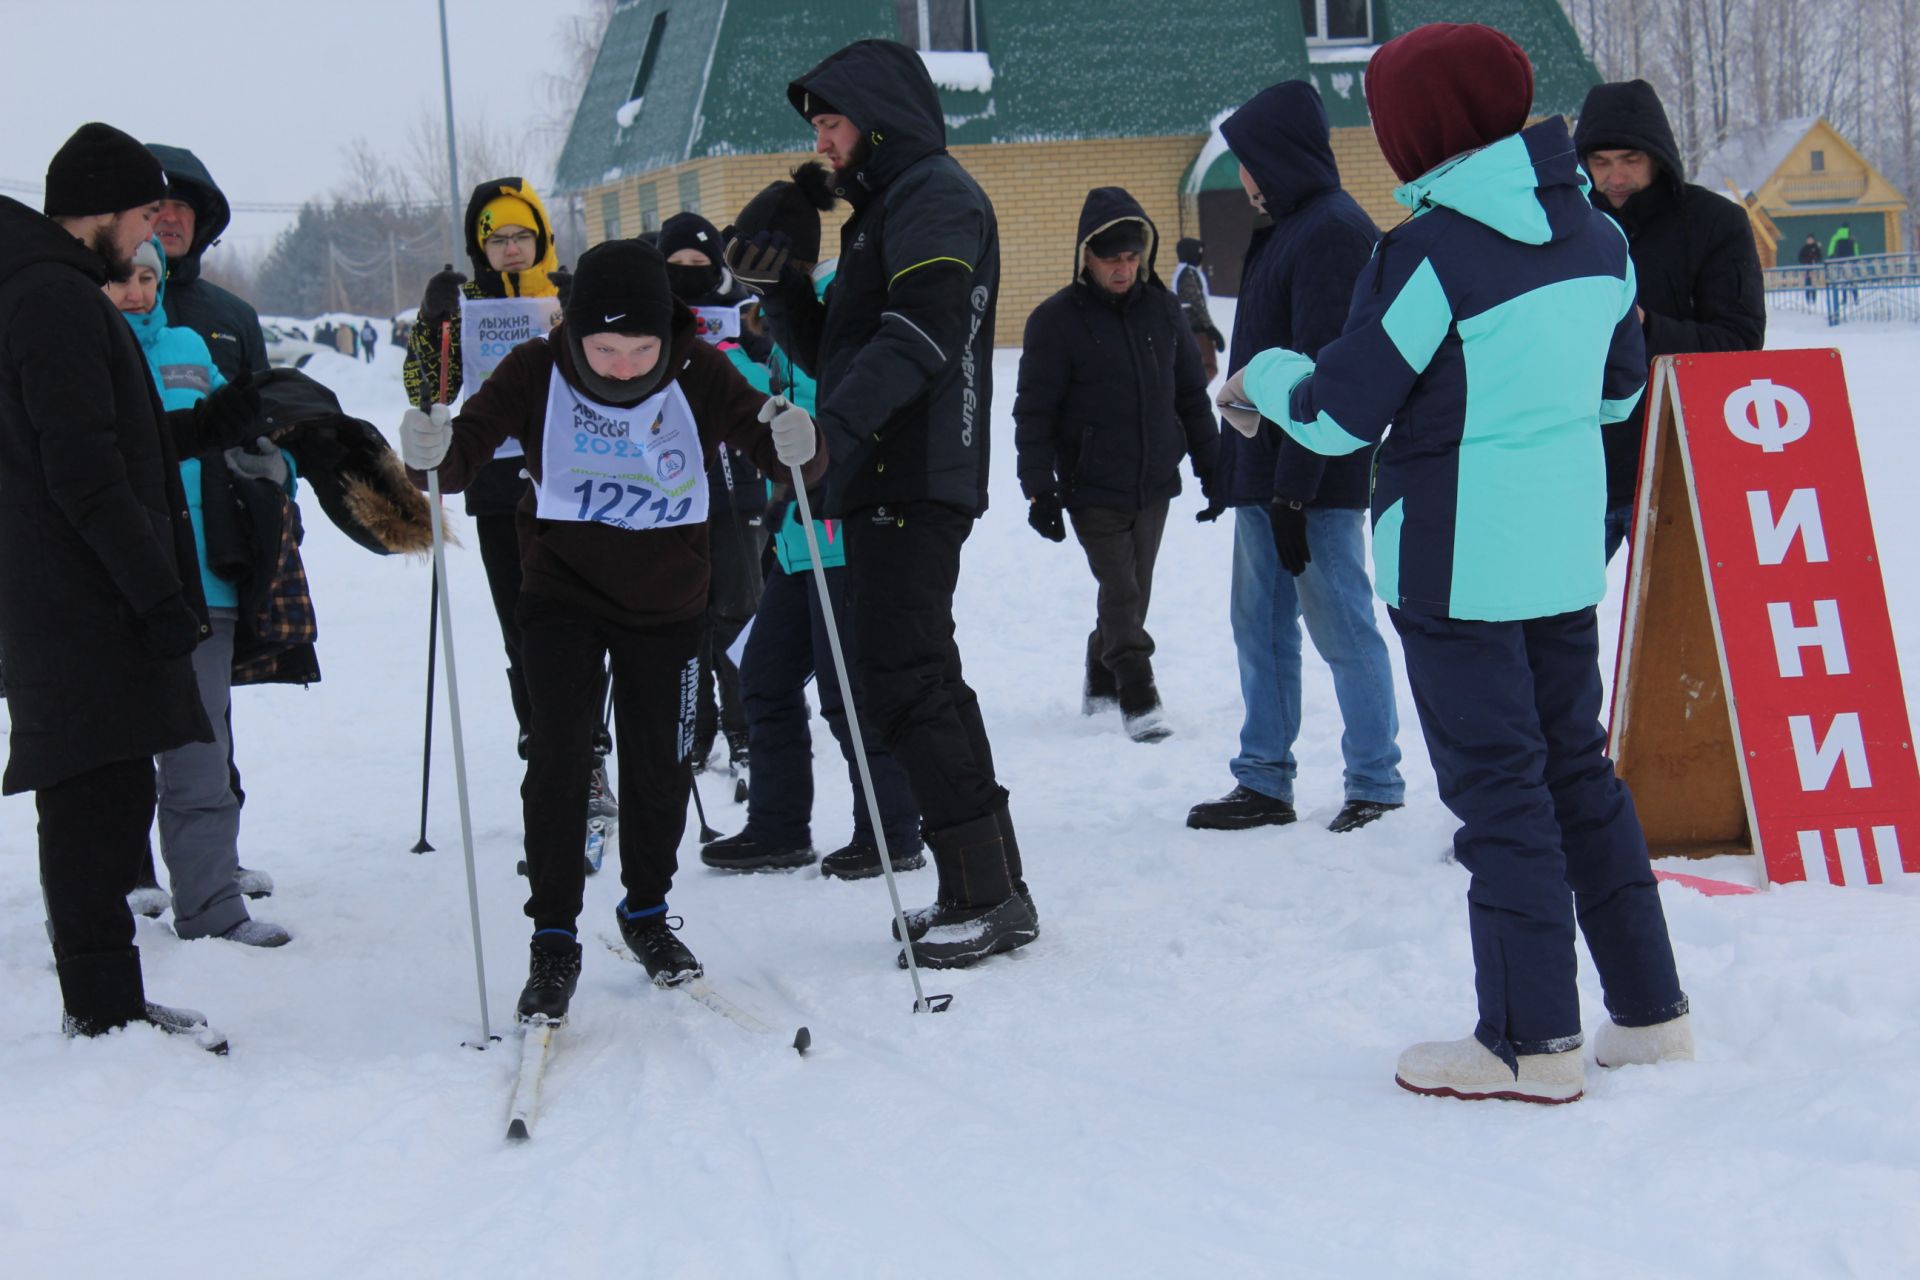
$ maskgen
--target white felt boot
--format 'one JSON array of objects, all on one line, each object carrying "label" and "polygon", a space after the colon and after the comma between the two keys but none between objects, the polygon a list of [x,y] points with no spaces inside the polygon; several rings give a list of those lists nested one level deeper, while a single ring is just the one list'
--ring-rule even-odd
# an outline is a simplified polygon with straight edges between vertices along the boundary
[{"label": "white felt boot", "polygon": [[1471,1100],[1500,1099],[1549,1104],[1570,1102],[1581,1098],[1584,1088],[1584,1063],[1578,1047],[1558,1052],[1518,1056],[1518,1076],[1500,1058],[1471,1036],[1459,1040],[1416,1044],[1401,1054],[1396,1069],[1396,1082],[1412,1092]]},{"label": "white felt boot", "polygon": [[1605,1069],[1629,1065],[1654,1065],[1659,1063],[1692,1061],[1695,1055],[1689,1013],[1659,1023],[1641,1027],[1621,1027],[1609,1019],[1597,1029],[1594,1041],[1597,1064]]}]

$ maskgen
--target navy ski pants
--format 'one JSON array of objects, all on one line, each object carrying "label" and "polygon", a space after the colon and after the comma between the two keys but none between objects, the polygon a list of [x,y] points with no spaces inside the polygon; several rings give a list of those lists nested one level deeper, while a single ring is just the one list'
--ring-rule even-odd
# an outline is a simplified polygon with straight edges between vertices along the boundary
[{"label": "navy ski pants", "polygon": [[1651,1026],[1687,1011],[1645,842],[1629,792],[1606,755],[1595,612],[1590,608],[1547,618],[1504,622],[1467,621],[1390,610],[1442,799],[1462,825],[1455,838],[1457,859],[1470,872],[1469,915],[1479,1011],[1476,1039],[1511,1064],[1516,1055],[1576,1048],[1581,1042],[1574,939],[1576,921],[1588,944],[1612,1018],[1620,1026]]}]

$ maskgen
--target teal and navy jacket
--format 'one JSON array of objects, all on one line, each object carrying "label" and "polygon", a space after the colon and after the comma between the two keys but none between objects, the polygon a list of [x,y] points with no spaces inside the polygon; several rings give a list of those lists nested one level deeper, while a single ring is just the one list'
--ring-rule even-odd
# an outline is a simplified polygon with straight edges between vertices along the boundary
[{"label": "teal and navy jacket", "polygon": [[1313,360],[1284,348],[1262,352],[1249,363],[1242,384],[1261,413],[1314,451],[1338,457],[1378,443],[1372,497],[1375,590],[1388,604],[1403,610],[1473,620],[1506,621],[1550,616],[1594,605],[1606,592],[1603,528],[1607,481],[1600,424],[1625,419],[1639,399],[1647,373],[1628,244],[1617,225],[1593,208],[1563,121],[1556,117],[1474,152],[1455,157],[1395,192],[1414,215],[1384,238],[1358,281],[1345,331]]},{"label": "teal and navy jacket", "polygon": [[[765,365],[754,363],[738,345],[721,347],[754,388],[769,394],[779,393],[811,415],[816,412],[817,384],[809,374],[795,364],[789,355],[776,344],[772,347]],[[797,504],[790,499],[779,506],[777,526],[772,537],[774,554],[783,573],[803,574],[811,570],[812,560]],[[814,520],[814,534],[821,548],[823,567],[830,568],[842,567],[846,561],[841,520]],[[822,295],[833,278],[832,265],[825,264],[813,274],[816,296]]]}]

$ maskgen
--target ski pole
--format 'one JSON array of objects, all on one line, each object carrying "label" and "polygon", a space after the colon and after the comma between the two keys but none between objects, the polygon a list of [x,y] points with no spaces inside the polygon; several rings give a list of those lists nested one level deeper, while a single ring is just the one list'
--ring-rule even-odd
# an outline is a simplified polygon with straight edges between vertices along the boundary
[{"label": "ski pole", "polygon": [[864,747],[861,719],[850,681],[820,549],[800,468],[797,464],[790,464],[794,494],[810,556],[836,675],[847,714],[846,718],[864,797],[891,901],[915,996],[913,1012],[943,1012],[951,1003],[951,995],[929,998],[924,994],[918,965],[898,891],[885,832]]},{"label": "ski pole", "polygon": [[691,792],[700,826],[699,839],[703,845],[719,839],[722,833],[710,826],[706,817],[697,782],[697,770],[691,770],[691,762],[689,759]]},{"label": "ski pole", "polygon": [[427,828],[429,805],[431,748],[432,742],[437,646],[437,630],[439,611],[438,571],[437,564],[433,572],[431,590],[425,707],[421,775],[421,795],[419,837],[411,852],[418,855],[435,850],[427,838]]},{"label": "ski pole", "polygon": [[[484,1048],[493,1041],[487,1005],[487,995],[468,784],[464,752],[463,728],[459,700],[449,583],[445,563],[445,531],[437,466],[427,472],[432,524],[433,563],[442,643],[446,651],[446,676],[456,782],[483,1037],[478,1047]],[[451,336],[451,320],[441,321],[440,392],[444,403]]]}]

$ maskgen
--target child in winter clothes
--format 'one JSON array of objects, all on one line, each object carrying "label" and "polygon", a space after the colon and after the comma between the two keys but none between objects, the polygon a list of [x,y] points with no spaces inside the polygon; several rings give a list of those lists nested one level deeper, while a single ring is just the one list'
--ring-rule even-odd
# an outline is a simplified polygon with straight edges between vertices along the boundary
[{"label": "child in winter clothes", "polygon": [[[291,474],[284,453],[274,448],[263,454],[233,448],[182,459],[180,469],[211,628],[193,653],[196,680],[216,741],[180,746],[159,754],[157,807],[162,856],[168,868],[176,934],[182,938],[215,936],[253,946],[278,947],[291,938],[282,926],[249,918],[237,849],[241,806],[231,787],[228,764],[231,746],[228,708],[239,598],[235,586],[209,569],[202,497],[202,466],[230,466],[240,475],[275,478],[291,490]],[[194,331],[165,323],[165,256],[157,237],[136,251],[132,278],[104,287],[137,336],[167,411],[189,408],[226,385],[204,340]]]},{"label": "child in winter clothes", "polygon": [[824,474],[826,460],[808,414],[766,399],[740,378],[725,356],[698,338],[692,314],[671,297],[662,255],[642,241],[603,242],[582,256],[563,319],[548,337],[516,346],[455,418],[445,406],[409,410],[401,428],[403,455],[416,473],[438,468],[444,489],[463,490],[505,441],[519,441],[532,484],[516,510],[524,576],[518,611],[532,721],[523,799],[533,938],[529,980],[518,1005],[522,1019],[564,1019],[581,965],[575,925],[583,904],[587,773],[604,661],[611,659],[621,785],[630,800],[618,836],[624,897],[616,912],[621,934],[656,982],[664,986],[700,975],[700,964],[671,931],[666,904],[686,815],[697,648],[710,585],[711,541],[706,463],[724,443],[739,448],[763,470],[803,463],[810,478]]}]

